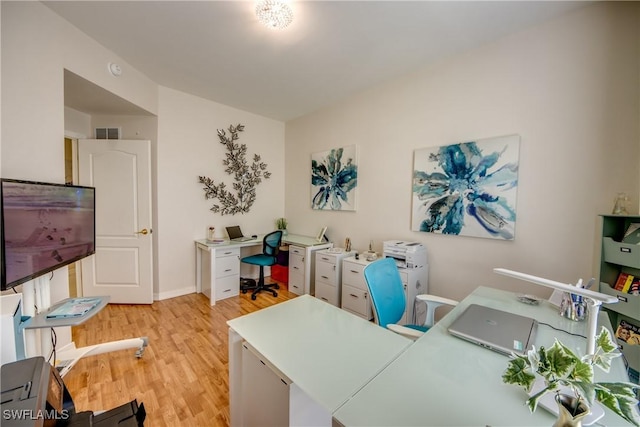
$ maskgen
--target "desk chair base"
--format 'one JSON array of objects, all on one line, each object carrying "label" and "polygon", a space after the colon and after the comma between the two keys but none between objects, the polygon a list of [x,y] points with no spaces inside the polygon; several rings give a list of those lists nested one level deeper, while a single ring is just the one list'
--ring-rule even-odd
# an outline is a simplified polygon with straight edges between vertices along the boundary
[{"label": "desk chair base", "polygon": [[248,278],[240,278],[240,289],[242,293],[246,293],[248,290],[252,290],[256,288],[257,284],[256,280]]},{"label": "desk chair base", "polygon": [[280,289],[279,285],[275,283],[269,284],[264,283],[264,278],[262,278],[257,282],[252,279],[241,279],[241,284],[240,289],[243,294],[245,294],[250,291],[253,291],[251,297],[252,300],[256,300],[257,294],[263,291],[270,292],[274,297],[278,296],[276,291],[273,289]]}]

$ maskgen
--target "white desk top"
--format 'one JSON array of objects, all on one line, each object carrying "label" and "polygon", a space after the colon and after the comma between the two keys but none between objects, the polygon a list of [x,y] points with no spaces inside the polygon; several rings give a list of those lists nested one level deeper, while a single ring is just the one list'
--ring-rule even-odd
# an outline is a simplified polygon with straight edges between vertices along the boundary
[{"label": "white desk top", "polygon": [[[254,239],[241,242],[235,241],[231,241],[227,239],[220,243],[214,243],[204,239],[195,240],[197,244],[211,248],[235,246],[240,247],[252,246],[262,243],[264,235],[259,235]],[[327,245],[329,242],[318,242],[315,237],[292,234],[282,235],[282,243],[286,243],[306,247],[310,246]]]},{"label": "white desk top", "polygon": [[[454,309],[351,399],[334,413],[334,421],[346,426],[550,426],[556,417],[540,407],[532,415],[525,403],[527,397],[526,392],[517,386],[503,383],[501,377],[507,366],[508,357],[451,336],[447,331],[448,326],[471,302],[532,317],[561,329],[584,335],[587,327],[586,322],[574,322],[557,315],[557,309],[544,300],[538,307],[517,302],[514,294],[494,289],[480,287]],[[540,323],[535,345],[550,347],[556,335],[563,343],[573,347],[577,354],[584,354],[587,340],[556,331]],[[621,361],[618,357],[608,378],[614,381],[628,380]],[[626,424],[622,419],[605,408],[606,416],[601,422],[609,426]],[[595,368],[596,381],[604,375],[601,370]],[[601,318],[609,326],[604,312]]]},{"label": "white desk top", "polygon": [[308,295],[303,295],[292,300],[228,321],[228,325],[234,330],[307,394],[331,413],[352,396],[411,344],[410,340],[385,330],[374,324]]}]

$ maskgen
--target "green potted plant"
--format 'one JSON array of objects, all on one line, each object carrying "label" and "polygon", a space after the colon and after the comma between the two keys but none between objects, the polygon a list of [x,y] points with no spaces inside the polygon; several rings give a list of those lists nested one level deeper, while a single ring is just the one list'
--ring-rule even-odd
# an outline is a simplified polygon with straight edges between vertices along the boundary
[{"label": "green potted plant", "polygon": [[276,226],[278,230],[282,230],[283,231],[283,235],[286,235],[287,233],[287,220],[284,218],[278,218],[276,221]]},{"label": "green potted plant", "polygon": [[[556,339],[552,347],[548,349],[541,347],[537,350],[533,348],[524,356],[516,355],[510,360],[502,378],[504,383],[520,385],[529,393],[536,380],[542,379],[544,387],[530,396],[527,403],[531,412],[535,411],[542,396],[548,393],[555,393],[560,415],[566,410],[572,419],[580,420],[590,412],[589,406],[596,400],[635,426],[640,426],[640,420],[636,408],[638,402],[634,390],[639,386],[628,382],[609,383],[605,382],[594,382],[594,365],[608,373],[613,358],[621,356],[608,330],[603,327],[596,339],[595,353],[581,358]],[[568,388],[575,396],[567,396],[562,392]],[[573,425],[581,425],[580,421]]]}]

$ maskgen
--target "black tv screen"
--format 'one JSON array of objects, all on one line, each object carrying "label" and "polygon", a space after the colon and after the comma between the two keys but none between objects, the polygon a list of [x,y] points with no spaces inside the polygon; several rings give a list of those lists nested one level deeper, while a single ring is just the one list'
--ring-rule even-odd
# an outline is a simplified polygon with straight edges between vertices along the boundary
[{"label": "black tv screen", "polygon": [[23,283],[95,253],[95,188],[89,187],[26,181],[3,179],[0,182],[0,205],[2,236],[1,276],[0,289],[5,290]]}]

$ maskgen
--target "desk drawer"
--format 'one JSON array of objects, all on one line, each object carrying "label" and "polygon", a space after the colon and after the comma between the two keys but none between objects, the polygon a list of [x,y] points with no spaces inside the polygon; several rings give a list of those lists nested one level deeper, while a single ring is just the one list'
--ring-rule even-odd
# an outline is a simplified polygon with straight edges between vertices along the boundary
[{"label": "desk drawer", "polygon": [[225,257],[216,257],[216,277],[219,278],[226,277],[232,275],[239,275],[240,263],[238,256],[227,256]]},{"label": "desk drawer", "polygon": [[315,297],[335,306],[338,307],[340,306],[339,301],[339,294],[338,289],[334,286],[329,285],[325,283],[320,282],[316,282],[315,291]]},{"label": "desk drawer", "polygon": [[368,291],[368,289],[363,275],[364,265],[347,262],[343,262],[342,279],[343,286],[348,285],[359,289],[363,291]]},{"label": "desk drawer", "polygon": [[215,293],[216,293],[215,297],[216,301],[219,300],[239,295],[239,275],[234,275],[216,279],[215,288],[216,288]]},{"label": "desk drawer", "polygon": [[298,295],[303,295],[305,290],[304,289],[304,276],[303,272],[300,272],[293,270],[290,265],[288,280],[289,280],[288,287],[289,291]]},{"label": "desk drawer", "polygon": [[349,285],[343,284],[342,289],[342,299],[341,306],[342,308],[368,320],[373,318],[369,296],[367,291]]},{"label": "desk drawer", "polygon": [[220,248],[216,250],[216,258],[226,257],[230,256],[234,256],[239,257],[240,255],[240,248]]},{"label": "desk drawer", "polygon": [[304,272],[304,258],[302,255],[290,253],[289,256],[289,269],[292,270],[292,269],[300,272]]},{"label": "desk drawer", "polygon": [[323,261],[316,259],[316,275],[315,279],[317,284],[321,282],[331,285],[335,287],[337,284],[336,264]]},{"label": "desk drawer", "polygon": [[301,247],[292,245],[290,245],[289,248],[289,252],[290,256],[293,254],[303,256],[305,255],[305,249]]}]

